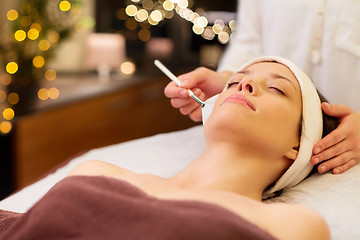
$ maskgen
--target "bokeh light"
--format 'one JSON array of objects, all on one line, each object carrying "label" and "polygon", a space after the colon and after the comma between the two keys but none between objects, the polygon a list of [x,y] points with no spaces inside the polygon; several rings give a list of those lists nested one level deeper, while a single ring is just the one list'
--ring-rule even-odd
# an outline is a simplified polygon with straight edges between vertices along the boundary
[{"label": "bokeh light", "polygon": [[45,59],[41,56],[35,56],[33,59],[33,65],[37,68],[42,68],[45,64]]},{"label": "bokeh light", "polygon": [[12,105],[14,105],[18,103],[19,101],[19,95],[16,93],[10,93],[7,98],[9,104],[10,103]]},{"label": "bokeh light", "polygon": [[132,16],[132,17],[136,15],[138,10],[137,11],[137,7],[134,5],[128,5],[125,10],[125,11],[128,16]]},{"label": "bokeh light", "polygon": [[61,1],[59,4],[59,9],[62,11],[66,12],[70,10],[71,8],[71,4],[70,2],[65,0],[66,1]]},{"label": "bokeh light", "polygon": [[25,31],[23,30],[17,30],[14,35],[15,39],[20,42],[25,40],[27,35]]},{"label": "bokeh light", "polygon": [[151,35],[150,31],[146,29],[141,29],[143,30],[140,30],[138,34],[138,38],[142,41],[145,42],[149,40],[150,40],[151,36]]},{"label": "bokeh light", "polygon": [[136,69],[136,67],[134,63],[130,61],[127,61],[123,62],[120,66],[120,70],[121,74],[128,76],[132,75],[132,73],[133,75]]},{"label": "bokeh light", "polygon": [[163,17],[161,12],[159,10],[155,10],[150,14],[150,18],[155,22],[159,22],[161,21]]},{"label": "bokeh light", "polygon": [[40,41],[38,45],[40,50],[45,51],[47,51],[51,46],[51,45],[50,41],[49,41],[45,39],[44,39]]},{"label": "bokeh light", "polygon": [[6,71],[10,74],[15,74],[18,70],[18,64],[15,62],[9,62],[6,66]]},{"label": "bokeh light", "polygon": [[56,79],[57,75],[56,71],[52,69],[48,69],[48,71],[47,69],[45,73],[45,77],[48,81],[52,81]]},{"label": "bokeh light", "polygon": [[142,22],[146,20],[147,20],[148,16],[148,12],[144,9],[139,10],[136,14],[135,17],[135,18],[138,22]]},{"label": "bokeh light", "polygon": [[31,40],[36,40],[39,36],[39,31],[37,29],[33,28],[29,30],[27,36],[28,34],[28,38]]},{"label": "bokeh light", "polygon": [[59,90],[56,88],[50,88],[48,92],[48,95],[50,99],[55,99],[59,98],[60,94]]},{"label": "bokeh light", "polygon": [[7,13],[7,19],[11,21],[13,21],[17,19],[18,17],[18,13],[17,11],[12,9],[13,10],[9,10]]},{"label": "bokeh light", "polygon": [[50,42],[52,43],[56,43],[58,42],[60,38],[59,33],[54,31],[51,31],[49,32],[47,37]]},{"label": "bokeh light", "polygon": [[37,23],[33,23],[32,25],[31,23],[30,29],[34,29],[38,30],[39,33],[42,29],[41,25]]},{"label": "bokeh light", "polygon": [[164,1],[163,6],[164,9],[168,11],[172,11],[174,8],[174,3],[169,0],[165,0],[167,1]]},{"label": "bokeh light", "polygon": [[20,19],[20,23],[23,27],[27,27],[30,26],[32,21],[31,22],[31,17],[27,16],[25,16]]},{"label": "bokeh light", "polygon": [[15,114],[14,110],[10,108],[6,108],[3,112],[3,114],[2,114],[4,119],[6,120],[10,120],[9,121],[13,119],[15,115]]},{"label": "bokeh light", "polygon": [[47,100],[49,97],[49,91],[45,88],[41,88],[38,92],[38,98],[41,100]]},{"label": "bokeh light", "polygon": [[11,123],[7,121],[4,121],[0,123],[0,129],[1,133],[6,134],[10,132],[12,128],[12,124]]},{"label": "bokeh light", "polygon": [[4,74],[0,75],[0,84],[4,85],[5,86],[9,85],[12,81],[12,79],[10,75],[8,74]]}]

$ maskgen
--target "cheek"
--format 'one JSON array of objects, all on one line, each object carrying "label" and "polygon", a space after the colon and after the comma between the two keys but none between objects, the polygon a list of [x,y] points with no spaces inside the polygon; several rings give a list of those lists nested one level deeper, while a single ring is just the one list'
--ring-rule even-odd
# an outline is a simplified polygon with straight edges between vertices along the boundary
[{"label": "cheek", "polygon": [[299,139],[299,129],[301,118],[301,108],[297,105],[287,104],[281,103],[283,104],[273,104],[273,107],[266,109],[267,118],[270,121],[268,127],[270,131],[275,132],[274,136],[275,135],[280,136],[285,139],[292,141]]}]

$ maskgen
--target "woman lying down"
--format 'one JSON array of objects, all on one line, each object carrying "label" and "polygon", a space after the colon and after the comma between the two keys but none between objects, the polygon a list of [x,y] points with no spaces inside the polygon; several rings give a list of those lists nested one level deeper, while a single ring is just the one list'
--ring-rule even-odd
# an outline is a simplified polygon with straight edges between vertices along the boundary
[{"label": "woman lying down", "polygon": [[169,179],[147,174],[137,174],[116,166],[100,161],[85,162],[77,167],[64,179],[58,183],[34,206],[24,214],[2,212],[0,239],[198,239],[330,239],[329,229],[324,219],[316,212],[306,207],[284,203],[263,203],[262,198],[297,184],[311,172],[313,166],[309,162],[313,145],[322,137],[322,115],[319,96],[310,79],[292,63],[279,57],[263,57],[252,61],[241,68],[229,81],[227,86],[217,99],[212,112],[205,124],[204,131],[207,146],[204,152],[182,170]]}]

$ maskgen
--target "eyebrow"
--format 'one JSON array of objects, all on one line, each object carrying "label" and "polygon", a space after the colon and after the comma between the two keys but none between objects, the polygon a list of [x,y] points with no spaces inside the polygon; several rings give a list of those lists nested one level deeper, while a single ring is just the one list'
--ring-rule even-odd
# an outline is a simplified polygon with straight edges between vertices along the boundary
[{"label": "eyebrow", "polygon": [[[295,89],[295,90],[297,89],[293,81],[292,81],[288,78],[284,76],[277,73],[272,73],[270,74],[271,78],[276,79],[283,79],[291,83],[292,85]],[[244,71],[240,71],[237,73],[245,74],[245,75],[249,73],[251,73],[251,71],[247,70],[242,70]]]},{"label": "eyebrow", "polygon": [[288,78],[279,74],[275,73],[273,73],[269,75],[271,76],[271,77],[275,79],[283,79],[291,83],[292,85],[295,89],[295,90],[297,89],[293,81],[292,81]]}]

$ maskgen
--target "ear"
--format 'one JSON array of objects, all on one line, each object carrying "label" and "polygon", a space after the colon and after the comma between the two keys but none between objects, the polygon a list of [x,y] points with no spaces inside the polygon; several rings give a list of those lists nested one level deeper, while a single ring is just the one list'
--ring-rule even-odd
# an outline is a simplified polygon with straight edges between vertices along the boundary
[{"label": "ear", "polygon": [[299,150],[299,146],[295,146],[297,147],[294,147],[285,154],[285,157],[288,159],[295,161],[297,157]]}]

